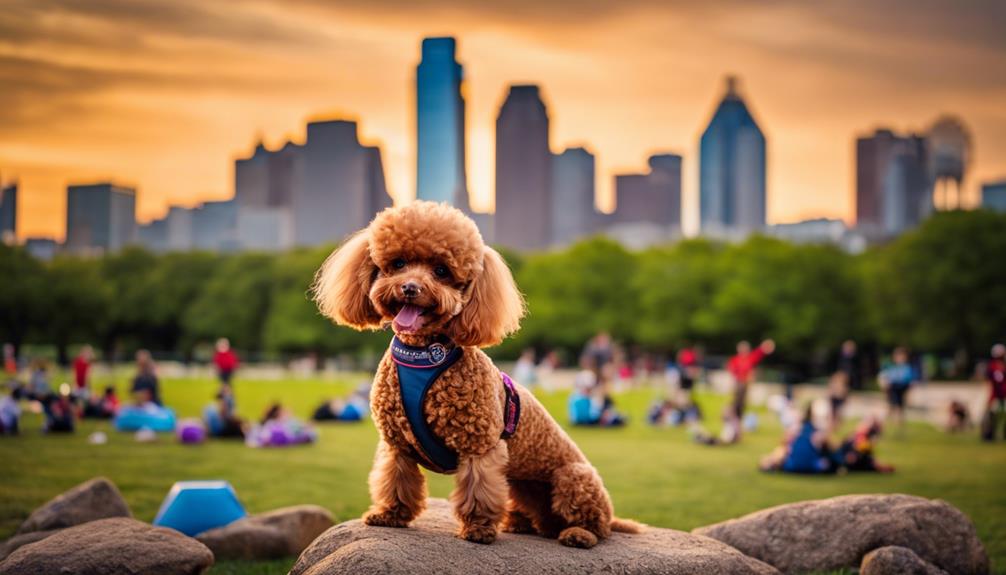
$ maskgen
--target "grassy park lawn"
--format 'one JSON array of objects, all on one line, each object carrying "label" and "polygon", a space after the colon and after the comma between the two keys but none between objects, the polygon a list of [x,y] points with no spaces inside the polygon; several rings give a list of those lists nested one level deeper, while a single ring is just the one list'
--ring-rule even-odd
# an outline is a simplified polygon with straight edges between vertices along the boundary
[{"label": "grassy park lawn", "polygon": [[[879,450],[880,459],[898,466],[895,475],[853,475],[829,477],[801,477],[758,473],[757,460],[778,442],[782,428],[763,413],[761,427],[735,447],[708,447],[691,443],[684,429],[652,429],[644,424],[645,412],[655,392],[641,388],[618,395],[617,402],[632,420],[623,430],[575,429],[570,433],[601,473],[611,493],[618,514],[658,526],[686,530],[782,503],[852,493],[900,492],[947,500],[972,517],[999,573],[1006,573],[1006,444],[982,445],[974,433],[954,437],[922,424],[912,424],[904,437],[884,437]],[[317,445],[283,449],[251,449],[238,442],[215,441],[199,446],[182,446],[166,435],[155,444],[139,444],[128,434],[115,433],[108,422],[85,421],[73,436],[42,436],[40,415],[27,415],[23,421],[21,437],[0,439],[0,538],[10,536],[32,509],[69,487],[99,474],[117,483],[137,518],[152,521],[164,496],[175,480],[225,479],[231,482],[250,513],[301,503],[314,503],[330,509],[339,521],[358,517],[368,505],[366,478],[377,437],[372,423],[322,425]],[[270,401],[279,400],[304,419],[322,399],[343,394],[365,378],[361,376],[336,382],[313,380],[236,382],[239,413],[256,418]],[[163,397],[182,417],[198,415],[214,394],[216,383],[204,378],[163,381]],[[210,573],[285,573],[294,560],[255,564],[220,563]],[[558,420],[565,422],[565,392],[538,394]],[[431,495],[445,497],[452,486],[450,477],[430,476]],[[718,414],[724,398],[702,395],[706,415]],[[109,432],[108,444],[88,445],[87,435],[98,428]],[[117,383],[125,388],[124,372]]]}]

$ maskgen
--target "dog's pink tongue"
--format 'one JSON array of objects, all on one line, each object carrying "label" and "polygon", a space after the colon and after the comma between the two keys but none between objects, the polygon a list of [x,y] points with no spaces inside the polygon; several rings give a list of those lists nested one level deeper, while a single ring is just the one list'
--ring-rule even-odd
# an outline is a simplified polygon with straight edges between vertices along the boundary
[{"label": "dog's pink tongue", "polygon": [[394,324],[399,330],[406,331],[414,331],[422,326],[421,308],[407,303],[398,313],[394,319]]}]

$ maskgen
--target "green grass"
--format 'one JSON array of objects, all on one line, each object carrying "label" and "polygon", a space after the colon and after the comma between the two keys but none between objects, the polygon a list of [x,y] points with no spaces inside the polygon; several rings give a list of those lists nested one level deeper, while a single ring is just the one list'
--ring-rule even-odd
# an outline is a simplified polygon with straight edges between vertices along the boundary
[{"label": "green grass", "polygon": [[[778,424],[763,413],[761,427],[737,446],[709,447],[691,443],[683,429],[653,429],[643,424],[645,412],[655,393],[641,388],[617,396],[618,405],[631,417],[630,425],[622,429],[573,429],[570,433],[604,477],[618,514],[658,526],[687,530],[782,503],[852,493],[898,492],[948,500],[972,517],[999,573],[1006,567],[1006,444],[981,444],[974,434],[951,436],[921,424],[910,424],[905,437],[884,437],[879,448],[880,459],[898,466],[897,474],[812,477],[758,473],[757,460],[775,446],[782,432]],[[115,433],[108,422],[85,421],[74,436],[44,436],[38,432],[41,417],[29,414],[22,422],[22,437],[0,439],[0,537],[9,536],[32,509],[67,488],[96,475],[106,475],[118,485],[137,517],[150,522],[173,481],[193,479],[227,479],[251,513],[288,505],[311,502],[326,507],[341,521],[359,516],[368,504],[366,480],[377,436],[371,423],[322,425],[317,445],[284,449],[251,449],[238,442],[215,441],[199,446],[182,446],[166,435],[155,444],[139,444],[128,434]],[[257,417],[271,400],[280,399],[300,417],[306,417],[322,399],[342,394],[365,377],[340,381],[237,381],[236,391],[240,413]],[[213,395],[216,384],[208,379],[167,380],[163,386],[164,399],[183,417],[197,416]],[[258,564],[227,562],[216,565],[211,573],[286,573],[292,559]],[[561,422],[565,422],[565,393],[538,395]],[[431,495],[444,497],[451,491],[450,477],[429,475]],[[703,394],[701,398],[706,414],[718,414],[723,398]],[[88,434],[98,428],[108,431],[109,443],[97,446],[86,443]]]}]

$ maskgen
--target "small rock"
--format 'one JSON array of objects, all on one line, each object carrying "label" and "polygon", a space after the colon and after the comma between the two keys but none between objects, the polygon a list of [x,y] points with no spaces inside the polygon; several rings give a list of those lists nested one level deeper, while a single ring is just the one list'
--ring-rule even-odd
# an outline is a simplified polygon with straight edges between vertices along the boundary
[{"label": "small rock", "polygon": [[866,554],[877,548],[893,545],[909,548],[924,560],[948,572],[963,575],[983,575],[989,572],[988,557],[972,523],[963,513],[946,502],[905,495],[851,495],[822,500],[787,504],[753,513],[744,517],[697,529],[692,532],[717,539],[788,574],[819,572],[858,568]]},{"label": "small rock", "polygon": [[899,546],[886,546],[872,551],[865,556],[860,568],[860,575],[947,575],[947,572],[922,559],[910,549]]},{"label": "small rock", "polygon": [[155,527],[131,518],[108,518],[61,530],[40,541],[22,546],[0,563],[0,573],[7,575],[67,574],[84,575],[111,575],[129,573],[149,575],[195,575],[201,573],[214,563],[213,554],[203,544],[171,529]]},{"label": "small rock", "polygon": [[132,517],[127,504],[114,484],[106,478],[98,477],[81,484],[59,495],[34,511],[18,529],[18,534],[57,529],[73,526],[99,519],[114,517]]},{"label": "small rock", "polygon": [[332,515],[324,508],[313,505],[301,505],[274,510],[270,512],[241,519],[223,527],[210,530],[198,535],[197,539],[211,549],[217,559],[270,559],[298,555],[321,534],[334,525]]},{"label": "small rock", "polygon": [[776,569],[712,539],[669,529],[647,528],[643,533],[632,535],[616,533],[591,549],[576,549],[563,546],[555,540],[536,536],[502,533],[494,543],[484,546],[459,539],[455,535],[457,526],[448,503],[441,499],[431,499],[426,512],[409,528],[401,529],[366,526],[358,519],[333,527],[320,536],[301,555],[289,575],[318,575],[407,573],[411,575],[442,574],[475,574],[548,575],[598,573],[682,575],[700,573],[707,575],[778,575]]},{"label": "small rock", "polygon": [[48,530],[44,531],[35,531],[14,536],[7,540],[0,548],[0,561],[7,557],[17,549],[25,545],[39,541],[59,531],[60,530]]}]

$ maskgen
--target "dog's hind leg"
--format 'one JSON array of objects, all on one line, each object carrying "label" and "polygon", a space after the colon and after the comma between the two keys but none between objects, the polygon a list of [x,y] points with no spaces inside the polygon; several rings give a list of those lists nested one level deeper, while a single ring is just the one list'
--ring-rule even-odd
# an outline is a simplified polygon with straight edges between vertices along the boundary
[{"label": "dog's hind leg", "polygon": [[458,536],[469,541],[480,543],[491,543],[495,540],[507,503],[507,483],[505,473],[508,460],[507,443],[500,441],[487,453],[480,456],[465,456],[460,458],[456,479],[456,484],[450,498],[455,514],[460,524]]},{"label": "dog's hind leg", "polygon": [[362,519],[368,526],[405,527],[425,509],[427,493],[425,479],[416,462],[410,458],[398,452],[384,441],[380,441],[369,478],[369,483],[372,505]]},{"label": "dog's hind leg", "polygon": [[553,472],[552,483],[552,510],[564,519],[567,525],[559,534],[558,538],[561,544],[573,547],[591,548],[601,539],[607,538],[611,534],[612,505],[600,477],[592,466],[586,463],[572,463],[559,468]]},{"label": "dog's hind leg", "polygon": [[509,532],[518,533],[537,533],[548,538],[557,538],[560,532],[565,526],[565,521],[552,511],[551,492],[551,484],[542,481],[512,480],[510,484],[510,501],[507,515],[504,522],[504,529]]}]

